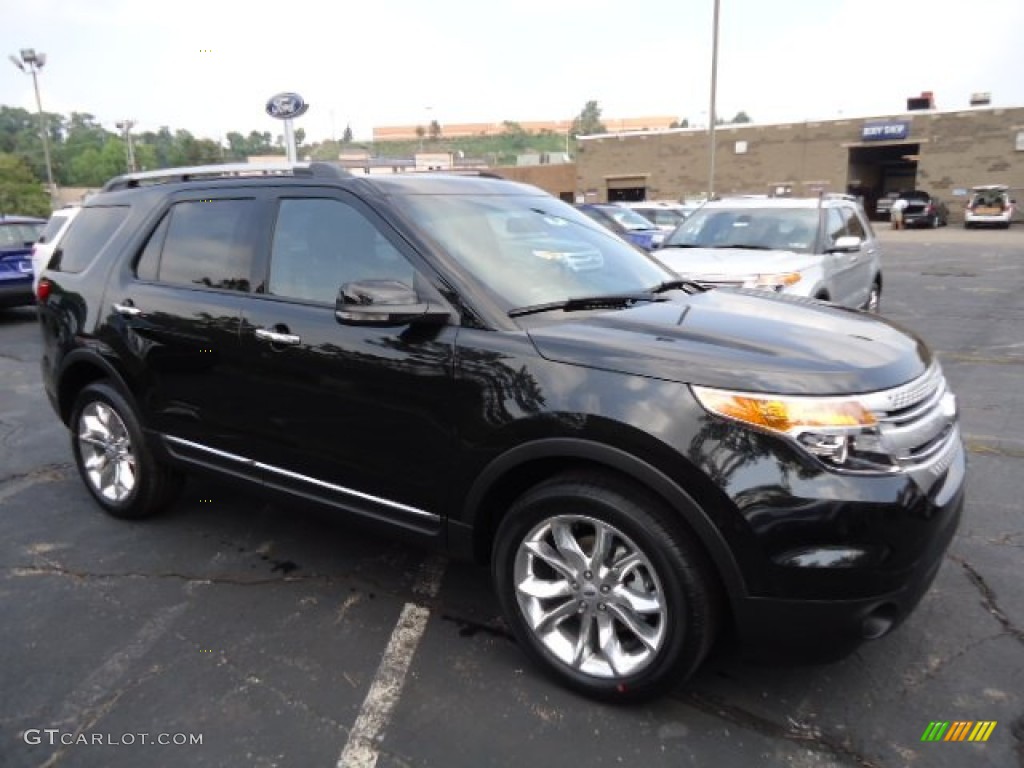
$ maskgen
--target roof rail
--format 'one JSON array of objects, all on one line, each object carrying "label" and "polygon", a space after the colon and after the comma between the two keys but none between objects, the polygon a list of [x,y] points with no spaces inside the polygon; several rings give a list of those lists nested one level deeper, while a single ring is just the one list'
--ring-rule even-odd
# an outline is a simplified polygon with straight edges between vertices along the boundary
[{"label": "roof rail", "polygon": [[172,168],[126,174],[112,178],[101,188],[102,192],[134,188],[156,184],[215,179],[266,176],[291,176],[340,179],[352,176],[338,165],[322,162],[302,162],[300,163],[238,163]]},{"label": "roof rail", "polygon": [[855,202],[858,200],[857,196],[850,194],[833,192],[831,193],[823,193],[822,197],[825,199],[844,200]]},{"label": "roof rail", "polygon": [[404,172],[415,174],[434,174],[443,175],[466,176],[507,180],[506,178],[488,169],[476,169],[442,168],[440,169],[418,169]]}]

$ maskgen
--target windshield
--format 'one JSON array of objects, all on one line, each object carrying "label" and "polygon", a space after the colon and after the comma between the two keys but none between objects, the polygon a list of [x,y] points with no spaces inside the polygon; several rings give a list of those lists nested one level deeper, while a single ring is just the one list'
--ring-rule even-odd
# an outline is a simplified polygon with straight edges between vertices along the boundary
[{"label": "windshield", "polygon": [[609,206],[599,209],[613,220],[627,231],[648,230],[652,228],[651,222],[646,219],[641,215],[632,210],[617,206]]},{"label": "windshield", "polygon": [[676,276],[567,204],[549,196],[511,195],[480,196],[446,195],[402,195],[394,201],[453,258],[477,280],[511,308],[614,293],[646,291]]},{"label": "windshield", "polygon": [[746,208],[734,209],[705,207],[694,212],[666,240],[662,247],[685,247],[726,248],[731,247],[795,251],[801,253],[810,253],[814,251],[819,211],[815,208]]}]

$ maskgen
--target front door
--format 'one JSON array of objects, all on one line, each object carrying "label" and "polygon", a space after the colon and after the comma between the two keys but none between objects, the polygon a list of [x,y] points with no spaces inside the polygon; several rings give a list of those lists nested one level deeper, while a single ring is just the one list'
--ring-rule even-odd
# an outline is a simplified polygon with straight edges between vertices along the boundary
[{"label": "front door", "polygon": [[365,204],[340,190],[316,190],[277,199],[265,292],[247,300],[240,331],[254,390],[249,398],[250,436],[249,455],[265,468],[265,482],[415,529],[437,529],[446,497],[453,446],[453,364],[457,327],[343,325],[335,315],[335,301],[342,283],[377,279],[399,281],[421,293],[432,290],[410,247]]}]

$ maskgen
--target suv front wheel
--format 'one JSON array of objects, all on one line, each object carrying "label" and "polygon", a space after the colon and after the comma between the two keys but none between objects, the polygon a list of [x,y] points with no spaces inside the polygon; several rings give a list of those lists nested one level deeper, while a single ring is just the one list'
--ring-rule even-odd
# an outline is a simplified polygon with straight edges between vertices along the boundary
[{"label": "suv front wheel", "polygon": [[558,476],[530,490],[515,503],[498,528],[492,564],[496,588],[505,616],[523,650],[564,683],[588,696],[622,702],[649,699],[684,681],[696,669],[708,650],[716,632],[718,611],[716,583],[702,550],[680,526],[672,524],[665,505],[642,488],[585,473]]},{"label": "suv front wheel", "polygon": [[157,513],[174,500],[181,485],[181,475],[157,461],[146,444],[138,419],[128,401],[109,383],[100,380],[85,387],[76,399],[70,423],[72,448],[77,468],[86,486],[103,509],[115,517],[133,519],[146,517]]}]

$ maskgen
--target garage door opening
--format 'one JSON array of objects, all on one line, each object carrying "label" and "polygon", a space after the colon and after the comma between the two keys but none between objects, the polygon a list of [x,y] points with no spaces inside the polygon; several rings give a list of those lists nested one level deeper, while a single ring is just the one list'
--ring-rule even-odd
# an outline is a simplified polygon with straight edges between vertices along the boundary
[{"label": "garage door opening", "polygon": [[646,200],[647,182],[647,176],[631,176],[627,177],[606,177],[607,202],[641,202]]},{"label": "garage door opening", "polygon": [[887,211],[880,217],[877,211],[878,200],[889,194],[916,188],[917,171],[920,143],[894,143],[889,144],[849,147],[848,183],[847,192],[862,198],[865,210],[872,219],[888,219]]}]

